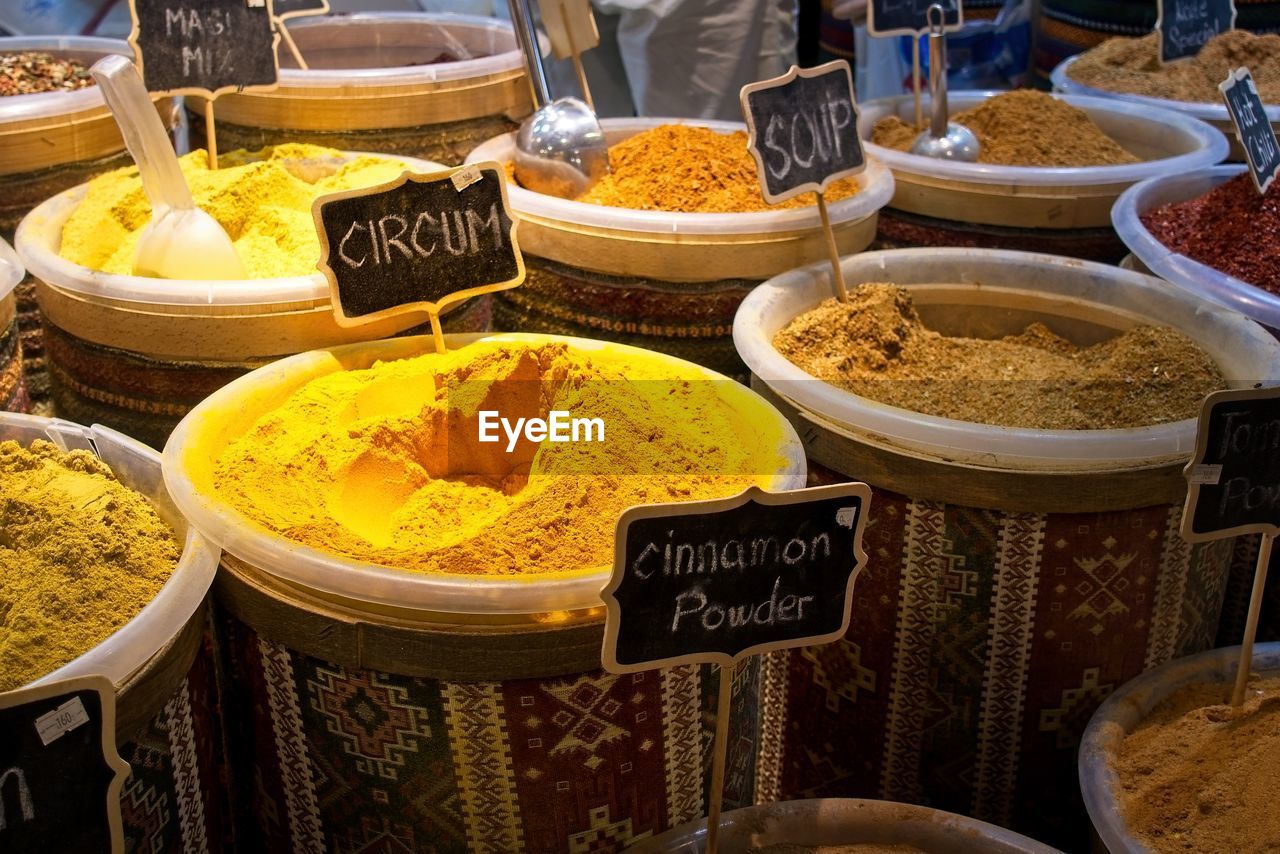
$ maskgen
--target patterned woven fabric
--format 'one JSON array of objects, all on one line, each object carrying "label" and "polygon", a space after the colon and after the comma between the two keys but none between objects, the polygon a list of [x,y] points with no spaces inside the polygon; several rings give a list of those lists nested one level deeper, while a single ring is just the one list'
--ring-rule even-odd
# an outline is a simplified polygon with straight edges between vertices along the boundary
[{"label": "patterned woven fabric", "polygon": [[0,331],[0,410],[15,412],[28,412],[30,403],[24,378],[24,367],[18,322],[16,317],[5,330]]}]

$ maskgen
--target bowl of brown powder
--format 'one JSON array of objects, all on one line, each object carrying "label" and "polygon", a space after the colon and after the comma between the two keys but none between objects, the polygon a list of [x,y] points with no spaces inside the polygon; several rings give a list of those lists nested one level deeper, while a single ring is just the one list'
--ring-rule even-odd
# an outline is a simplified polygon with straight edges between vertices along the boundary
[{"label": "bowl of brown powder", "polygon": [[1254,673],[1241,708],[1234,711],[1228,702],[1240,648],[1217,649],[1171,662],[1123,685],[1097,710],[1086,729],[1079,752],[1079,777],[1084,799],[1097,836],[1112,854],[1144,854],[1193,851],[1209,854],[1273,851],[1280,847],[1280,816],[1274,808],[1277,795],[1276,765],[1280,760],[1280,643],[1257,644],[1251,666]]}]

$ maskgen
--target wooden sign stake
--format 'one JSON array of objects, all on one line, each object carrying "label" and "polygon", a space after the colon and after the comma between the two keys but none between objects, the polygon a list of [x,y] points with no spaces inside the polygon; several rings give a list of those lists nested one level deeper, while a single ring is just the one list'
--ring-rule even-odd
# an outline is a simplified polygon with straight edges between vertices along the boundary
[{"label": "wooden sign stake", "polygon": [[1231,701],[1231,705],[1238,708],[1243,703],[1245,691],[1250,673],[1254,645],[1274,538],[1274,534],[1264,532],[1261,536],[1258,556],[1246,623]]},{"label": "wooden sign stake", "polygon": [[[586,103],[594,113],[595,108],[581,59],[581,51],[577,46],[573,34],[573,26],[566,25],[565,31],[568,41],[572,60],[577,78]],[[559,5],[562,18],[567,24],[571,18],[564,0],[560,0]]]},{"label": "wooden sign stake", "polygon": [[841,303],[848,303],[848,294],[840,262],[840,256],[829,217],[825,200],[821,193],[815,191],[814,195],[819,212],[824,232],[830,261],[832,268],[832,285],[836,296]]},{"label": "wooden sign stake", "polygon": [[275,22],[280,33],[281,37],[300,69],[305,70],[310,69],[287,27],[285,20],[276,17]]},{"label": "wooden sign stake", "polygon": [[214,112],[214,98],[210,97],[205,102],[203,111],[206,128],[206,147],[210,171],[218,169],[217,161],[218,149],[217,151],[216,130]]},{"label": "wooden sign stake", "polygon": [[729,722],[732,709],[732,688],[734,673],[734,666],[717,665],[719,683],[710,798],[707,829],[707,845],[705,854],[716,854],[717,849],[720,818],[722,812],[724,783],[727,755]]},{"label": "wooden sign stake", "polygon": [[921,60],[920,35],[916,34],[911,37],[913,41],[912,58],[912,88],[914,104],[915,129],[921,132],[924,128],[922,106],[922,83]]}]

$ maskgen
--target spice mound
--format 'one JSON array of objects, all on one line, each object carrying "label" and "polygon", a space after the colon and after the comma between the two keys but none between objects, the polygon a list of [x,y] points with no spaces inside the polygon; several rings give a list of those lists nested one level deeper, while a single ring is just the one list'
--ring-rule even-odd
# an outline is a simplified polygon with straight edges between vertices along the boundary
[{"label": "spice mound", "polygon": [[[812,194],[804,194],[773,206],[763,201],[754,158],[747,149],[747,135],[744,131],[722,134],[707,128],[685,125],[662,125],[637,134],[609,147],[611,172],[575,200],[609,207],[689,213],[727,213],[799,208],[814,204]],[[831,203],[854,195],[858,189],[856,181],[845,178],[830,185],[823,197]]]},{"label": "spice mound", "polygon": [[1280,813],[1274,807],[1280,795],[1280,782],[1273,770],[1280,765],[1280,678],[1269,678],[1250,684],[1245,703],[1236,711],[1225,701],[1231,686],[1224,684],[1190,684],[1164,701],[1122,742],[1112,766],[1119,779],[1118,804],[1129,831],[1153,852],[1198,852],[1202,854],[1246,854],[1280,850]]},{"label": "spice mound", "polygon": [[1141,222],[1159,241],[1171,250],[1274,294],[1280,295],[1280,193],[1274,185],[1266,195],[1258,194],[1248,173],[1242,172],[1200,197],[1155,208],[1140,216]]},{"label": "spice mound", "polygon": [[1093,346],[1079,347],[1039,322],[1018,333],[995,340],[945,336],[924,326],[907,290],[892,284],[866,283],[851,291],[848,304],[831,299],[794,319],[774,337],[774,347],[799,368],[824,381],[876,401],[928,415],[999,426],[1048,429],[1110,429],[1142,426],[1194,417],[1206,393],[1225,387],[1225,381],[1212,359],[1185,335],[1165,327],[1137,326]]},{"label": "spice mound", "polygon": [[[1134,163],[1140,160],[1104,133],[1084,111],[1045,93],[1033,90],[1016,90],[997,95],[972,108],[955,114],[951,120],[972,129],[980,144],[979,162],[998,165],[1052,167],[1084,167]],[[895,116],[887,116],[876,123],[872,136],[874,144],[908,152],[921,130]]]},{"label": "spice mound", "polygon": [[95,82],[84,64],[76,60],[55,58],[52,54],[41,52],[0,53],[0,97],[60,91],[72,91],[93,86]]},{"label": "spice mound", "polygon": [[15,689],[45,675],[95,647],[135,616],[158,592],[173,571],[182,550],[178,540],[145,498],[120,484],[105,463],[86,451],[62,452],[49,442],[37,440],[27,449],[12,441],[0,442],[0,663],[0,692]]},{"label": "spice mound", "polygon": [[1216,36],[1206,43],[1195,57],[1160,66],[1155,33],[1139,38],[1112,38],[1085,53],[1070,66],[1068,73],[1073,80],[1096,89],[1181,101],[1222,104],[1222,97],[1217,85],[1239,66],[1249,67],[1263,103],[1280,104],[1280,35],[1255,35],[1243,30],[1232,30]]},{"label": "spice mound", "polygon": [[[475,575],[549,574],[601,569],[612,562],[615,522],[630,505],[735,495],[750,484],[766,486],[783,465],[781,427],[763,421],[740,387],[693,369],[637,358],[633,351],[571,349],[564,343],[481,341],[444,354],[433,353],[320,376],[305,383],[221,452],[210,478],[219,496],[259,525],[299,543],[356,560],[424,572]],[[521,432],[518,418],[551,424],[560,412],[562,442],[548,433]]]},{"label": "spice mound", "polygon": [[[349,156],[332,149],[303,144],[285,144],[255,152],[238,151],[220,155],[218,170],[209,171],[206,153],[200,149],[181,158],[181,166],[197,205],[215,218],[229,234],[250,279],[309,275],[315,272],[321,251],[311,211],[312,200],[323,194],[388,182],[405,171],[402,162],[370,156]],[[85,196],[62,228],[61,257],[89,268],[115,274],[131,274],[138,237],[151,216],[151,207],[143,191],[136,167],[131,166],[103,174],[90,182]]]}]

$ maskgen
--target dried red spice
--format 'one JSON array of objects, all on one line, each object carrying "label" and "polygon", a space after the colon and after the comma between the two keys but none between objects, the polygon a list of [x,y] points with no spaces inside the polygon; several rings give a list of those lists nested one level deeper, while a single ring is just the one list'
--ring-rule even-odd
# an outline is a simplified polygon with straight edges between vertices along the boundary
[{"label": "dried red spice", "polygon": [[1160,242],[1173,251],[1272,293],[1280,296],[1280,192],[1275,184],[1265,196],[1258,193],[1249,174],[1244,172],[1196,199],[1155,208],[1140,217],[1143,224]]}]

